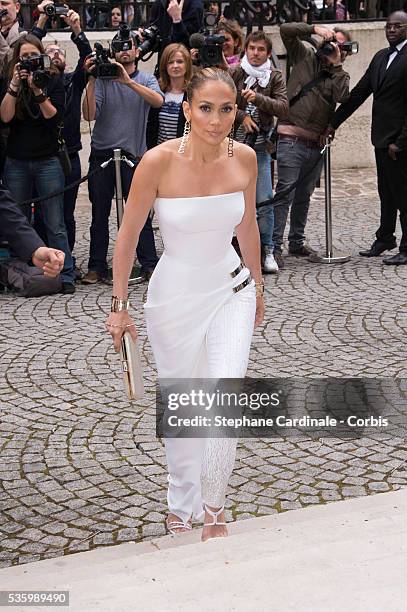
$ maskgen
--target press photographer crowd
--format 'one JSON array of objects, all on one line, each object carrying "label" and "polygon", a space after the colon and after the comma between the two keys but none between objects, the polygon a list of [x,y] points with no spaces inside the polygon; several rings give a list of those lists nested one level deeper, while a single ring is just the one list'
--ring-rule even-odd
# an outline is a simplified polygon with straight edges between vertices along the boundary
[{"label": "press photographer crowd", "polygon": [[[384,25],[388,46],[375,54],[358,84],[350,91],[347,64],[359,49],[345,25],[335,26],[294,22],[281,23],[280,35],[288,56],[288,82],[279,68],[270,37],[261,30],[252,31],[245,37],[240,23],[205,7],[201,0],[155,0],[148,25],[132,29],[124,5],[111,8],[117,29],[109,46],[97,42],[92,47],[82,27],[79,13],[67,6],[44,0],[36,7],[38,18],[28,32],[20,25],[19,14],[24,6],[14,0],[0,0],[1,150],[0,225],[0,285],[19,289],[23,295],[38,295],[49,292],[75,293],[75,283],[90,285],[108,280],[109,219],[116,181],[114,164],[110,162],[115,148],[122,150],[121,174],[123,197],[127,198],[135,169],[147,150],[167,140],[187,135],[190,128],[182,109],[190,79],[201,67],[214,67],[229,71],[237,89],[237,113],[232,138],[254,149],[258,164],[256,203],[264,274],[277,273],[284,268],[283,243],[289,213],[288,256],[307,258],[315,252],[308,246],[305,234],[310,201],[321,174],[326,142],[335,137],[335,131],[371,94],[373,98],[371,139],[375,150],[380,204],[380,223],[373,243],[359,255],[374,258],[396,247],[395,228],[399,216],[402,234],[398,253],[382,260],[389,265],[407,265],[407,13],[400,10],[389,15]],[[81,176],[81,120],[95,122],[91,132],[91,148],[87,181],[91,206],[90,247],[87,271],[78,270],[75,259],[75,208]],[[136,255],[140,268],[137,282],[148,281],[158,261],[150,215],[141,233]],[[68,70],[65,50],[55,41],[42,45],[55,14],[71,31],[71,41],[80,55],[74,70]],[[154,75],[143,71],[141,63],[156,54],[157,63]]]}]

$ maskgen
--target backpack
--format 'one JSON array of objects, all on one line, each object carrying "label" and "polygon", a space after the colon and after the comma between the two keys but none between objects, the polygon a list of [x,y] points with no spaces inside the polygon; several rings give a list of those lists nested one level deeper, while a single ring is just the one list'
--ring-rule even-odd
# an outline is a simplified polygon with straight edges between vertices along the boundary
[{"label": "backpack", "polygon": [[15,291],[22,297],[37,297],[59,293],[62,286],[60,276],[54,278],[45,276],[41,270],[35,266],[31,266],[16,258],[14,258],[0,263],[0,282],[8,288]]}]

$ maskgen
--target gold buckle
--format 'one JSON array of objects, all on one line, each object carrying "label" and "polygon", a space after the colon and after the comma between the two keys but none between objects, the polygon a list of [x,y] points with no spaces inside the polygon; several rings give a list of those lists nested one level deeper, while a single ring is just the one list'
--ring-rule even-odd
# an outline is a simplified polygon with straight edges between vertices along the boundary
[{"label": "gold buckle", "polygon": [[235,270],[230,273],[231,277],[233,278],[239,274],[244,268],[244,267],[243,263],[240,263],[240,264]]},{"label": "gold buckle", "polygon": [[241,283],[233,288],[233,292],[237,292],[249,285],[252,280],[251,274],[249,274],[249,276]]}]

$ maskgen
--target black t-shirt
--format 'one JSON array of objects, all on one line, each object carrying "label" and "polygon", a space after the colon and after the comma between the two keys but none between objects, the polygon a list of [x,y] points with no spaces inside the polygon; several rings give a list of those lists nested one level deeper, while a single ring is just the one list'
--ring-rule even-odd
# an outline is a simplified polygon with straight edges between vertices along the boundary
[{"label": "black t-shirt", "polygon": [[53,76],[45,92],[48,96],[52,104],[57,110],[56,115],[49,119],[44,118],[38,104],[31,102],[30,108],[32,114],[37,118],[33,119],[26,111],[23,119],[19,119],[15,116],[7,125],[10,130],[7,143],[7,156],[13,159],[24,160],[38,160],[56,155],[58,151],[58,127],[63,117],[65,101],[65,92],[63,83],[60,76]]}]

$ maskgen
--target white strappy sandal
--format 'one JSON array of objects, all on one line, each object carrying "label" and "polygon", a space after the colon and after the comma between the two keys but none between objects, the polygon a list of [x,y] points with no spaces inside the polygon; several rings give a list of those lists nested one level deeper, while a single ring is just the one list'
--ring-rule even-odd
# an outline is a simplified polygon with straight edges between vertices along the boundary
[{"label": "white strappy sandal", "polygon": [[215,511],[211,510],[206,504],[203,504],[203,507],[206,512],[214,519],[212,523],[204,523],[203,527],[210,526],[218,525],[221,526],[225,526],[226,522],[217,520],[220,515],[224,510],[224,504],[219,510]]},{"label": "white strappy sandal", "polygon": [[185,533],[185,531],[180,531],[181,527],[187,531],[192,530],[192,524],[188,522],[185,522],[180,520],[176,521],[177,520],[169,521],[169,523],[167,518],[165,521],[166,530],[168,534],[172,534],[176,535],[181,533]]}]

